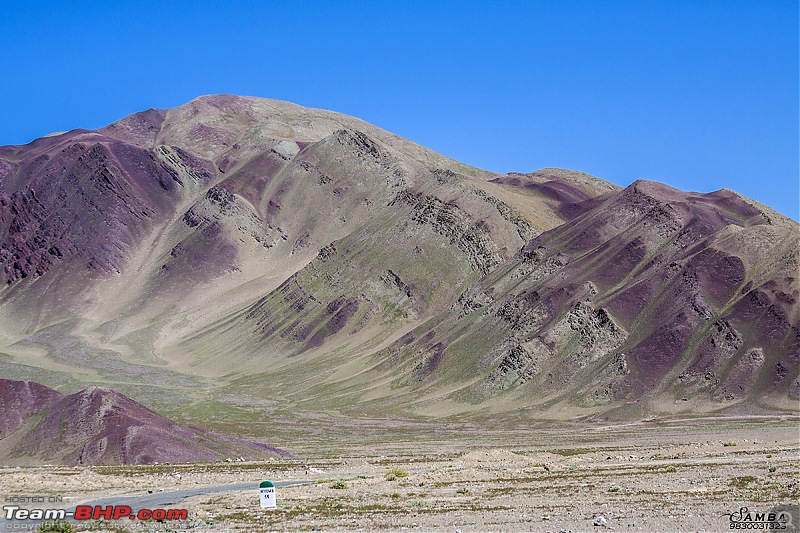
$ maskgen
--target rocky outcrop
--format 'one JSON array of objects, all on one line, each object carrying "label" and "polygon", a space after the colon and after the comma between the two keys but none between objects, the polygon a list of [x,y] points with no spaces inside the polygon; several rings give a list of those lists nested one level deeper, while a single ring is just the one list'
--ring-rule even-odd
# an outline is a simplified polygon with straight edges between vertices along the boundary
[{"label": "rocky outcrop", "polygon": [[451,245],[458,247],[468,258],[473,268],[481,274],[485,274],[489,272],[502,262],[502,258],[496,244],[491,237],[491,230],[485,221],[473,221],[469,215],[459,208],[457,204],[445,202],[434,196],[417,193],[406,192],[398,198],[412,207],[411,220],[417,223],[429,226],[437,233],[448,239]]},{"label": "rocky outcrop", "polygon": [[183,219],[187,226],[194,228],[198,226],[210,226],[224,218],[240,233],[254,240],[266,248],[271,248],[282,240],[287,240],[287,237],[280,228],[275,228],[270,224],[262,221],[258,214],[240,197],[221,186],[213,186],[206,193],[203,199],[198,202],[184,214]]}]

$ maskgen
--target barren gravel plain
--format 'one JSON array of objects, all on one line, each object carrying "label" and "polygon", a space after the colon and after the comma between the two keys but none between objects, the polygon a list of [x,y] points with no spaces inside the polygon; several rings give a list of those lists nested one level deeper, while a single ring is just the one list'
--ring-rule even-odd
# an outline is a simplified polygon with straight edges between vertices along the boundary
[{"label": "barren gravel plain", "polygon": [[[186,499],[171,498],[169,508],[188,509],[187,521],[84,521],[76,523],[78,531],[215,531],[226,532],[293,531],[449,531],[453,532],[570,531],[731,531],[731,515],[746,507],[752,512],[767,512],[777,507],[796,506],[800,497],[800,447],[797,418],[698,420],[588,427],[583,431],[556,428],[531,430],[461,432],[459,436],[432,431],[432,427],[402,434],[405,441],[345,446],[306,443],[299,458],[252,462],[236,460],[214,463],[76,467],[52,466],[2,468],[0,482],[5,500],[21,496],[62,496],[64,509],[104,498],[104,504],[123,498],[197,489],[201,492]],[[264,479],[283,482],[307,480],[306,484],[277,488],[277,510],[260,509],[257,485]],[[228,490],[223,485],[253,483],[251,488]],[[4,530],[14,530],[14,524],[5,521]]]}]

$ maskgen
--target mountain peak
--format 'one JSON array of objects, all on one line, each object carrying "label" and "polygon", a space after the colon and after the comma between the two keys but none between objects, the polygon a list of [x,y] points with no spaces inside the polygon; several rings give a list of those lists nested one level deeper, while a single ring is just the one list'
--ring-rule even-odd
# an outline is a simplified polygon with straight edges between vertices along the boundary
[{"label": "mountain peak", "polygon": [[[282,409],[395,416],[479,416],[512,410],[553,419],[594,415],[628,417],[635,402],[639,414],[665,415],[790,409],[800,392],[800,343],[797,224],[731,191],[687,192],[654,181],[638,180],[624,189],[583,172],[547,167],[528,174],[498,174],[464,165],[353,117],[274,100],[210,94],[173,109],[141,111],[96,131],[79,130],[0,150],[0,314],[0,331],[13,364],[52,382],[89,384],[85,376],[100,375],[112,389],[91,388],[67,397],[14,385],[29,410],[51,400],[64,401],[64,412],[83,407],[85,432],[119,437],[107,421],[120,416],[128,427],[151,426],[168,433],[172,426],[113,390],[136,382],[140,394],[173,406],[228,402],[243,428],[264,402],[278,402]],[[112,460],[114,453],[91,447],[83,456]],[[45,433],[64,421],[52,412]],[[46,442],[58,447],[42,432],[29,445]],[[19,427],[24,415],[5,427]],[[129,449],[124,457],[144,457]]]}]

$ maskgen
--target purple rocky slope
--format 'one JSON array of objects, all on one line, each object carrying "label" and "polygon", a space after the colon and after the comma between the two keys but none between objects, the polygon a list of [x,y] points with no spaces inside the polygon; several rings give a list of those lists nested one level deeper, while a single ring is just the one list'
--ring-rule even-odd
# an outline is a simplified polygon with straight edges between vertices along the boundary
[{"label": "purple rocky slope", "polygon": [[24,432],[10,455],[20,462],[41,459],[62,464],[147,464],[161,462],[202,462],[242,456],[249,459],[264,458],[276,455],[291,456],[288,452],[262,444],[221,436],[198,428],[182,426],[160,415],[119,393],[105,387],[91,387],[73,394],[65,395],[34,382],[24,381],[0,380],[0,427],[7,428],[2,437],[13,437],[16,430]]}]

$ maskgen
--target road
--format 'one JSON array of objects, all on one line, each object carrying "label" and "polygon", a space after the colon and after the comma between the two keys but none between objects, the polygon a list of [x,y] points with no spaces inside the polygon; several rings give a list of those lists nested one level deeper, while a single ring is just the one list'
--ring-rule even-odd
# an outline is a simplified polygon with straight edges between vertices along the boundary
[{"label": "road", "polygon": [[[66,509],[68,513],[74,513],[77,505],[99,506],[104,507],[110,505],[127,505],[135,511],[141,509],[159,509],[173,507],[186,499],[194,496],[210,494],[220,492],[253,490],[254,499],[258,497],[258,483],[241,483],[190,488],[165,492],[156,492],[132,496],[115,496],[80,502]],[[4,533],[8,531],[34,531],[43,520],[6,520],[4,511],[0,516],[0,533]],[[309,480],[298,480],[296,481],[275,481],[275,487],[283,487],[313,483]],[[38,504],[44,508],[52,508],[55,504]],[[25,508],[34,508],[33,503],[19,506]]]}]

